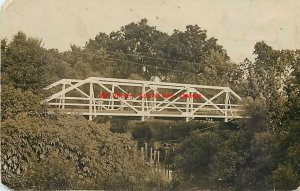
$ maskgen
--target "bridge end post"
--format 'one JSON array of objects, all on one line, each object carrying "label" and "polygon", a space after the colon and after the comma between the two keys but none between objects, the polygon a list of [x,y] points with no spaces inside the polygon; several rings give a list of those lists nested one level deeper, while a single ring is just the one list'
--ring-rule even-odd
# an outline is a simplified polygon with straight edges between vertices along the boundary
[{"label": "bridge end post", "polygon": [[89,94],[90,92],[89,99],[89,121],[92,121],[93,117],[92,112],[93,107],[92,109],[93,104],[92,106],[93,102],[94,96],[93,86],[93,83],[90,83],[90,90]]}]

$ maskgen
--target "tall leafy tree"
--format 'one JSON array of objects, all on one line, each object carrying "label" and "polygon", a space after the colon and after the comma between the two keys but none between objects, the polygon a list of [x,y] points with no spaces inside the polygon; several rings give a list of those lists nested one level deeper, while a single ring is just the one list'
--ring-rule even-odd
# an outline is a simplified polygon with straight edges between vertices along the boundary
[{"label": "tall leafy tree", "polygon": [[46,63],[46,54],[45,50],[42,46],[41,41],[33,38],[27,38],[24,32],[20,32],[14,36],[13,40],[9,43],[2,41],[1,47],[2,55],[2,64],[1,71],[4,77],[2,84],[7,84],[11,83],[14,87],[19,88],[23,90],[30,90],[36,93],[41,93],[42,88],[47,84],[44,77],[44,71]]},{"label": "tall leafy tree", "polygon": [[131,23],[122,27],[119,31],[113,32],[108,35],[100,32],[94,39],[86,43],[86,48],[90,50],[97,50],[102,49],[106,50],[109,56],[108,58],[116,62],[117,72],[118,76],[124,78],[130,77],[133,72],[149,80],[151,76],[160,76],[163,80],[176,82],[181,81],[188,83],[198,83],[205,84],[220,83],[224,85],[229,82],[233,66],[224,48],[218,44],[216,38],[208,38],[205,30],[196,25],[188,25],[185,31],[174,30],[173,34],[169,36],[165,33],[158,31],[155,27],[147,25],[147,19],[143,19],[139,22],[135,23]]},{"label": "tall leafy tree", "polygon": [[[161,55],[160,52],[160,48],[166,37],[167,39],[167,34],[159,31],[154,27],[148,25],[146,19],[142,19],[139,23],[131,23],[122,27],[119,31],[112,32],[108,35],[100,33],[96,36],[94,40],[90,40],[86,45],[87,49],[95,50],[104,49],[117,64],[118,72],[119,77],[128,78],[132,73],[141,74],[150,79],[151,75],[155,75],[158,70],[154,68],[159,64],[157,60],[149,58]],[[133,62],[138,63],[140,64],[134,64]]]}]

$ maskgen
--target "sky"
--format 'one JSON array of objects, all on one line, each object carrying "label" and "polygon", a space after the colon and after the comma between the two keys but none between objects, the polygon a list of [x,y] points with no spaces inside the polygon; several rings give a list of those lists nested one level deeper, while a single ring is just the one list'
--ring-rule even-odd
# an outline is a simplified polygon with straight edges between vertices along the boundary
[{"label": "sky", "polygon": [[[21,30],[30,36],[32,36],[42,39],[46,48],[56,48],[62,51],[68,50],[71,44],[83,46],[88,39],[93,38],[100,32],[110,33],[131,22],[137,22],[144,18],[148,19],[148,24],[156,26],[158,30],[171,34],[174,29],[185,30],[186,25],[192,25],[196,24],[207,31],[208,36],[217,38],[219,43],[226,49],[229,55],[234,62],[240,62],[247,58],[254,59],[253,48],[256,42],[260,41],[264,41],[275,49],[300,49],[300,22],[296,20],[300,17],[300,0],[227,0],[225,1],[217,0],[104,0],[15,0],[6,9],[2,10],[0,21],[1,31],[1,37],[10,37]],[[0,0],[0,4],[4,1]]]}]

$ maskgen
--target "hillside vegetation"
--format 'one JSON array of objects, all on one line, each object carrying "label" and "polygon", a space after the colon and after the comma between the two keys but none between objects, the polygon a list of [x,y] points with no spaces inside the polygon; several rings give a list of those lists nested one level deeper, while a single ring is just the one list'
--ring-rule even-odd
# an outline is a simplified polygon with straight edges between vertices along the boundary
[{"label": "hillside vegetation", "polygon": [[[59,189],[114,189],[145,190],[183,189],[197,187],[201,189],[267,190],[276,189],[290,190],[300,186],[300,50],[275,50],[264,42],[257,42],[254,47],[255,61],[251,61],[246,58],[242,63],[233,63],[223,48],[214,37],[208,38],[207,31],[196,25],[188,25],[184,31],[175,30],[170,36],[147,24],[147,20],[143,18],[140,22],[128,24],[109,34],[100,33],[93,39],[88,40],[84,47],[71,46],[69,51],[61,52],[54,49],[45,49],[41,41],[27,36],[21,31],[10,41],[1,40],[1,72],[2,76],[1,115],[1,173],[3,183],[14,189],[36,189],[40,190]],[[109,119],[89,122],[84,117],[56,115],[48,115],[39,103],[47,94],[42,88],[62,78],[84,79],[91,76],[149,80],[151,76],[159,76],[163,81],[185,83],[229,86],[243,98],[246,114],[251,117],[227,123],[213,122],[178,122],[164,123],[157,122],[130,124],[125,123],[111,124]],[[172,182],[167,182],[144,165],[138,151],[139,144],[150,141],[162,142],[175,139],[179,142],[171,158],[174,175]]]}]

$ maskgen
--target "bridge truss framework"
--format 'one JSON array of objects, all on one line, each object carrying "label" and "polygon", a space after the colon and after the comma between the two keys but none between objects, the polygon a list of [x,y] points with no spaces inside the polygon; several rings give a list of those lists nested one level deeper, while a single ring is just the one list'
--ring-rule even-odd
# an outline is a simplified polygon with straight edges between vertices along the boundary
[{"label": "bridge truss framework", "polygon": [[[226,122],[231,119],[242,118],[240,106],[238,103],[242,98],[228,87],[211,86],[175,83],[158,82],[135,80],[108,78],[90,77],[84,80],[68,79],[62,79],[44,88],[54,93],[43,101],[47,106],[48,113],[58,112],[68,114],[74,114],[88,116],[90,121],[99,116],[128,116],[141,117],[142,120],[152,117],[168,118],[173,117],[186,119],[186,121],[196,118],[213,119],[222,119]],[[104,92],[109,97],[97,96]],[[123,96],[116,96],[116,94],[129,95],[127,98]],[[157,95],[150,98],[142,95]],[[201,95],[197,99],[192,95]]]}]

